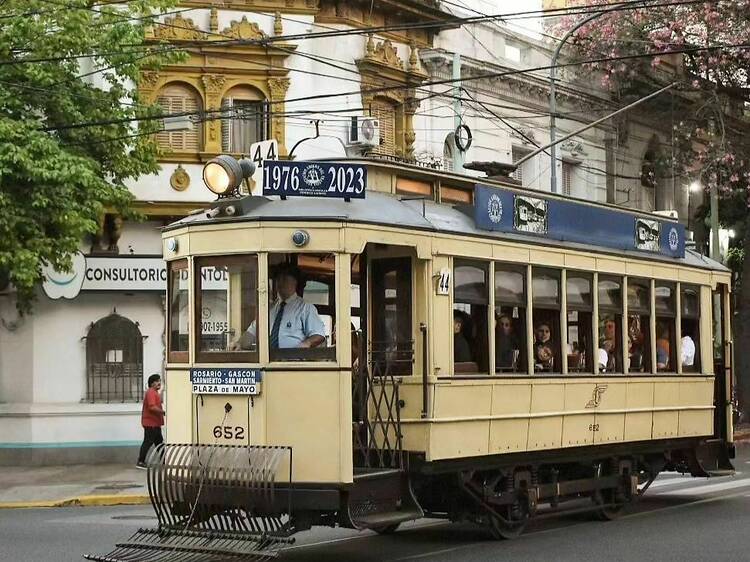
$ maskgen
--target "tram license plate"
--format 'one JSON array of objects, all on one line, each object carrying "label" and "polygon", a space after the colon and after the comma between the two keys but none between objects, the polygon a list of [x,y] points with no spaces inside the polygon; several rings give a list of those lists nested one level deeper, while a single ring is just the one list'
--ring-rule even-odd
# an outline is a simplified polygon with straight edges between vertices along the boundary
[{"label": "tram license plate", "polygon": [[262,371],[258,369],[238,368],[192,368],[190,372],[191,385],[193,394],[260,395],[262,377]]}]

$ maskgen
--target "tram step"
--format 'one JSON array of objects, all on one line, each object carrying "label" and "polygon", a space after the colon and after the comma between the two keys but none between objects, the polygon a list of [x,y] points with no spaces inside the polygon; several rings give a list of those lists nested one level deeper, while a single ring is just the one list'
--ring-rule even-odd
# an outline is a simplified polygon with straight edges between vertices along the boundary
[{"label": "tram step", "polygon": [[735,474],[735,470],[730,460],[728,447],[725,441],[717,439],[710,439],[703,442],[692,450],[693,456],[689,463],[692,476],[705,477],[712,477],[727,476]]},{"label": "tram step", "polygon": [[423,517],[424,513],[417,501],[412,491],[408,474],[401,470],[382,469],[374,471],[361,472],[355,476],[353,486],[348,498],[347,520],[345,524],[357,529],[376,529]]}]

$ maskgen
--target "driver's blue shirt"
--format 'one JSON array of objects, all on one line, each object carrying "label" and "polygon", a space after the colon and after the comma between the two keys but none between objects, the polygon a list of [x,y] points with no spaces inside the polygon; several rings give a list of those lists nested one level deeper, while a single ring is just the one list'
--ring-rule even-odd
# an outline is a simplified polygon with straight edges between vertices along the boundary
[{"label": "driver's blue shirt", "polygon": [[[295,293],[287,299],[279,327],[279,348],[298,348],[303,341],[314,335],[325,337],[325,326],[314,305],[307,303]],[[269,335],[274,325],[282,300],[278,299],[271,307],[269,317]],[[256,337],[256,326],[253,321],[247,331],[254,341]]]}]

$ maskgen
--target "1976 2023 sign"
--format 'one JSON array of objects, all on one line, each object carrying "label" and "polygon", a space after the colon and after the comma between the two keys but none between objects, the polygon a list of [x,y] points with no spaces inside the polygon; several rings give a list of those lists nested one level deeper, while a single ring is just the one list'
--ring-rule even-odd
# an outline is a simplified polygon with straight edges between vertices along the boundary
[{"label": "1976 2023 sign", "polygon": [[354,198],[365,198],[365,194],[367,182],[367,169],[363,165],[320,162],[303,162],[267,161],[264,166],[263,175],[263,195],[330,197],[349,199]]}]

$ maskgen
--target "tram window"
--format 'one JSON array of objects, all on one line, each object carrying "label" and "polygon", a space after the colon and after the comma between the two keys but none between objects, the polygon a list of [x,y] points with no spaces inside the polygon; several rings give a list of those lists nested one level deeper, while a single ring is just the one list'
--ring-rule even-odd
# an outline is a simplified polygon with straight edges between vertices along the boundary
[{"label": "tram window", "polygon": [[309,361],[332,360],[336,359],[334,334],[335,326],[335,256],[328,254],[288,254],[269,254],[269,315],[268,319],[269,355],[271,361]]},{"label": "tram window", "polygon": [[599,344],[597,355],[600,372],[609,373],[622,373],[622,309],[622,279],[615,277],[599,276],[598,286]]},{"label": "tram window", "polygon": [[567,275],[566,285],[567,317],[567,346],[568,372],[575,373],[593,372],[592,321],[593,306],[592,287],[592,276],[587,274],[569,271]]},{"label": "tram window", "polygon": [[657,372],[676,372],[675,345],[675,289],[673,284],[665,283],[657,283],[655,287],[656,333]]},{"label": "tram window", "polygon": [[494,315],[495,331],[495,371],[499,373],[527,373],[526,348],[526,268],[500,264],[495,265],[495,311]]},{"label": "tram window", "polygon": [[169,267],[168,302],[169,310],[168,317],[169,323],[168,338],[169,362],[188,362],[189,324],[189,272],[187,259],[174,262],[170,262]]},{"label": "tram window", "polygon": [[628,334],[629,372],[651,372],[651,359],[650,300],[650,280],[628,278]]},{"label": "tram window", "polygon": [[699,287],[682,285],[681,290],[681,360],[683,372],[700,372],[701,368],[700,361],[700,291]]},{"label": "tram window", "polygon": [[257,361],[257,343],[255,339],[255,327],[257,323],[257,258],[254,254],[246,256],[227,256],[196,259],[196,310],[200,311],[197,320],[197,355],[199,361],[234,361],[238,360]]},{"label": "tram window", "polygon": [[454,266],[454,300],[453,323],[454,353],[454,368],[456,373],[487,373],[489,369],[488,320],[488,267],[487,263],[460,260],[456,260]]},{"label": "tram window", "polygon": [[560,272],[556,270],[534,268],[532,274],[532,294],[533,306],[532,315],[534,327],[534,372],[560,372],[561,367],[560,330]]}]

